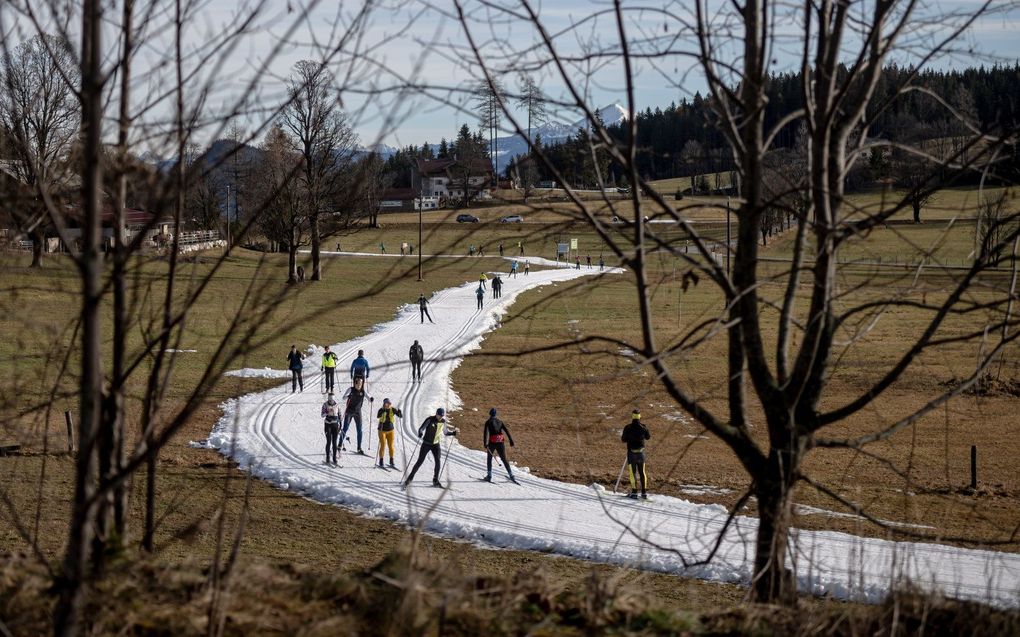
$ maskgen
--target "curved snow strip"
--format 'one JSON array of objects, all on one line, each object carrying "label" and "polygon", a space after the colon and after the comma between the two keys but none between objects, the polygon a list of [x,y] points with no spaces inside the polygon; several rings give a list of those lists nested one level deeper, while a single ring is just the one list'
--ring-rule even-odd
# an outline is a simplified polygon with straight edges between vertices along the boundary
[{"label": "curved snow strip", "polygon": [[[402,473],[374,467],[377,442],[370,407],[378,408],[386,396],[404,410],[405,418],[397,423],[396,461],[401,468],[417,457],[416,427],[438,407],[460,404],[450,386],[450,374],[468,352],[476,348],[522,291],[598,272],[593,270],[551,269],[505,280],[503,299],[493,300],[488,291],[484,310],[476,310],[475,281],[436,293],[429,302],[436,324],[420,324],[416,306],[403,306],[394,320],[382,324],[363,337],[335,346],[341,361],[337,388],[339,394],[349,383],[345,369],[360,347],[373,365],[367,389],[376,401],[365,409],[367,457],[344,453],[339,468],[325,465],[319,373],[307,373],[305,392],[292,394],[288,385],[229,401],[207,443],[263,479],[316,500],[350,507],[365,514],[416,525],[434,505],[423,526],[428,532],[497,547],[536,550],[719,581],[748,583],[752,574],[757,519],[738,516],[720,539],[727,512],[719,505],[698,505],[676,498],[656,496],[653,502],[634,501],[594,488],[537,478],[518,470],[521,487],[508,482],[498,462],[494,462],[494,485],[478,480],[485,472],[485,454],[462,447],[451,437],[443,441],[443,481],[452,487],[447,491],[431,488],[432,461],[427,459],[408,492],[398,488]],[[1001,607],[1020,607],[1020,555],[920,543],[894,542],[842,533],[792,530],[790,558],[802,590],[847,599],[880,601],[894,584],[904,581],[957,598],[988,602]],[[406,352],[415,338],[425,348],[424,382],[412,385]],[[478,436],[484,414],[458,420],[465,436]],[[519,443],[528,444],[527,422],[511,423]],[[506,384],[506,400],[524,399],[513,394],[514,383]],[[718,540],[718,551],[709,563],[695,564],[707,558]],[[353,424],[348,449],[356,445]]]}]

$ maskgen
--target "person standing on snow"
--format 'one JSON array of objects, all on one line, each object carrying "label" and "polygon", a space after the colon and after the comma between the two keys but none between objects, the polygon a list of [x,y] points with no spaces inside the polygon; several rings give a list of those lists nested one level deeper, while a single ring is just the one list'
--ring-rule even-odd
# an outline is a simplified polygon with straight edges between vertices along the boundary
[{"label": "person standing on snow", "polygon": [[429,319],[430,323],[434,323],[434,322],[429,313],[428,308],[428,300],[425,298],[423,293],[421,293],[417,301],[420,311],[421,323],[423,324],[426,317]]},{"label": "person standing on snow", "polygon": [[480,288],[484,291],[485,289],[485,285],[488,280],[487,276],[483,271],[480,275],[479,280],[479,284]]},{"label": "person standing on snow", "polygon": [[431,453],[434,463],[434,473],[432,487],[443,487],[439,480],[441,465],[441,451],[440,446],[443,435],[454,436],[458,433],[458,429],[447,430],[444,408],[438,408],[435,415],[427,418],[418,429],[418,438],[422,440],[418,459],[402,486],[406,489],[409,485],[427,456]]},{"label": "person standing on snow", "polygon": [[325,346],[320,369],[325,375],[325,390],[330,393],[334,392],[335,382],[335,370],[338,360],[336,354],[330,351],[330,346]]},{"label": "person standing on snow", "polygon": [[645,467],[645,441],[650,439],[650,432],[640,421],[640,413],[636,408],[632,413],[632,421],[622,430],[621,441],[627,444],[627,462],[629,466],[629,472],[631,491],[628,497],[634,499],[638,498],[637,482],[640,482],[642,500],[647,498],[647,479]]},{"label": "person standing on snow", "polygon": [[525,259],[524,271],[524,275],[529,275],[530,271],[530,266],[529,262]]},{"label": "person standing on snow", "polygon": [[518,277],[517,276],[518,270],[518,262],[515,258],[511,263],[510,275],[514,278]]},{"label": "person standing on snow", "polygon": [[297,392],[298,386],[303,393],[303,381],[302,374],[304,354],[298,352],[295,345],[292,345],[291,349],[287,357],[288,361],[288,368],[291,372],[292,376],[292,393]]},{"label": "person standing on snow", "polygon": [[603,256],[600,253],[599,262],[598,260],[599,266],[599,270],[602,271],[604,270],[604,264],[605,264]]},{"label": "person standing on snow", "polygon": [[383,405],[377,413],[379,446],[378,466],[384,469],[384,447],[388,446],[389,452],[389,468],[396,468],[394,460],[395,448],[394,444],[395,428],[395,417],[403,417],[401,410],[393,406],[389,398],[384,398]]},{"label": "person standing on snow", "polygon": [[409,350],[409,357],[412,368],[412,382],[420,382],[421,378],[421,366],[424,358],[423,349],[418,340],[415,340]]},{"label": "person standing on snow", "polygon": [[487,451],[487,473],[485,481],[492,482],[492,465],[493,457],[498,453],[499,457],[507,471],[509,480],[518,484],[512,473],[511,467],[506,456],[504,438],[513,447],[514,443],[507,427],[497,416],[496,408],[489,409],[489,418],[483,425],[483,445]]},{"label": "person standing on snow", "polygon": [[579,255],[575,255],[575,265],[576,263],[575,269],[576,269],[580,270],[581,268]]},{"label": "person standing on snow", "polygon": [[480,284],[476,291],[477,305],[477,309],[483,309],[484,291],[484,287]]},{"label": "person standing on snow", "polygon": [[590,253],[586,255],[586,264],[588,269],[592,269],[592,261]]},{"label": "person standing on snow", "polygon": [[357,358],[352,363],[350,369],[350,376],[353,381],[360,378],[366,381],[368,380],[370,370],[368,362],[364,355],[364,351],[359,349]]},{"label": "person standing on snow", "polygon": [[357,453],[361,455],[365,455],[362,449],[363,430],[362,429],[362,408],[365,397],[369,397],[370,402],[375,400],[366,391],[364,387],[364,380],[360,377],[356,377],[353,386],[347,389],[343,397],[345,404],[342,434],[343,439],[346,440],[350,424],[353,419],[356,425]]},{"label": "person standing on snow", "polygon": [[503,283],[501,279],[497,273],[492,280],[492,286],[493,298],[497,299],[501,297],[501,291]]},{"label": "person standing on snow", "polygon": [[321,410],[321,415],[324,419],[324,432],[326,437],[325,460],[326,463],[338,464],[338,440],[340,431],[339,410],[339,404],[335,401],[333,392],[329,391],[327,399],[323,404]]}]

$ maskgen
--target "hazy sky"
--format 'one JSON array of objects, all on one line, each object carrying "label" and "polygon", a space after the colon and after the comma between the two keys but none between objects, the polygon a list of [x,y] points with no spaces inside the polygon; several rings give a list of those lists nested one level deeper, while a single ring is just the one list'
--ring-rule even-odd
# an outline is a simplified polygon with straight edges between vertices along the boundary
[{"label": "hazy sky", "polygon": [[[475,127],[478,119],[451,104],[468,102],[463,90],[479,81],[480,69],[469,50],[452,1],[375,0],[357,39],[349,39],[330,59],[344,90],[338,94],[366,145],[379,140],[396,146],[451,137],[463,122]],[[207,60],[188,62],[190,98],[202,95],[202,119],[211,121],[235,105],[240,95],[248,94],[249,128],[268,117],[284,96],[284,82],[296,60],[320,57],[342,38],[336,22],[349,25],[365,4],[316,0],[199,0],[184,39],[187,51],[207,53],[245,12],[258,8],[242,37]],[[686,25],[690,20],[690,2],[663,0],[651,3],[624,0],[628,40],[634,52],[670,52],[635,64],[636,108],[665,106],[706,88],[700,74],[691,68],[694,42]],[[471,33],[494,69],[525,65],[528,73],[553,99],[567,99],[564,81],[549,64],[537,30],[525,20],[512,19],[473,0],[464,0]],[[618,48],[619,39],[610,1],[548,0],[533,5],[561,54],[577,57]],[[957,52],[933,63],[937,67],[977,65],[995,60],[1012,62],[1020,56],[1020,40],[1016,37],[1020,14],[1013,2],[1004,2],[953,43]],[[145,116],[151,120],[167,119],[173,105],[164,92],[172,85],[172,65],[164,64],[173,42],[170,29],[151,30],[140,53],[134,92],[137,102],[151,104]],[[623,67],[617,59],[569,63],[567,74],[593,107],[626,102]],[[903,38],[908,47],[898,61],[911,62],[920,50],[961,18],[930,26],[922,18],[934,12],[964,14],[976,11],[983,3],[959,0],[926,3]],[[802,43],[793,16],[782,21],[772,55],[774,71],[793,69]],[[24,16],[10,9],[12,3],[32,0],[0,0],[0,32],[9,44],[32,32]],[[156,0],[154,20],[165,23],[173,16],[171,0]],[[109,12],[110,54],[115,50],[113,35],[119,15]],[[562,110],[555,115],[561,121],[576,121],[580,113]],[[519,12],[522,5],[512,0],[494,0]],[[722,39],[726,26],[719,20],[713,32]],[[205,126],[203,136],[216,137],[217,127]],[[513,73],[506,82],[512,90],[520,73]],[[69,29],[73,40],[77,21],[71,19]],[[711,0],[711,6],[729,7],[729,3]],[[415,88],[398,88],[411,81]]]}]

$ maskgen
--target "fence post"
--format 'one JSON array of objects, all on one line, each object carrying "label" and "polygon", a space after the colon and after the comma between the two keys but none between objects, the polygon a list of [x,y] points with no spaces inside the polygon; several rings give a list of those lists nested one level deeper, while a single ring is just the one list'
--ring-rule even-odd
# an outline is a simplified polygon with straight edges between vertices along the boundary
[{"label": "fence post", "polygon": [[65,410],[64,414],[66,423],[68,443],[68,453],[73,455],[74,451],[74,440],[72,419],[70,410]]},{"label": "fence post", "polygon": [[970,488],[975,491],[977,487],[977,450],[976,445],[971,445],[971,481]]}]

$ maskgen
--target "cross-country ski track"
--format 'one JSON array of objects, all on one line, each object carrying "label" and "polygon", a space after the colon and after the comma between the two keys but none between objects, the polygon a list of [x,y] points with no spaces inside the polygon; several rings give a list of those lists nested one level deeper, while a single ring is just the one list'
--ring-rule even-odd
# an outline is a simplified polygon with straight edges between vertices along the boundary
[{"label": "cross-country ski track", "polygon": [[[400,479],[407,462],[418,457],[417,427],[439,407],[457,408],[460,403],[450,385],[450,375],[466,353],[478,347],[485,333],[498,327],[499,320],[521,292],[598,273],[595,269],[555,268],[504,279],[503,298],[495,300],[487,289],[484,309],[476,310],[476,281],[437,292],[429,301],[435,324],[420,324],[417,305],[401,307],[395,319],[377,326],[367,335],[333,347],[339,358],[336,390],[338,402],[350,383],[347,369],[360,348],[372,365],[367,391],[375,400],[363,409],[366,456],[355,455],[355,425],[350,425],[348,447],[337,468],[325,464],[319,365],[322,348],[310,349],[305,365],[305,391],[293,394],[289,384],[226,402],[223,416],[204,445],[215,448],[261,479],[321,502],[345,506],[364,514],[410,524],[423,523],[429,533],[488,546],[534,550],[717,581],[749,583],[753,562],[756,519],[739,515],[720,538],[727,516],[725,509],[655,494],[653,501],[634,501],[594,487],[537,478],[522,470],[514,471],[522,486],[510,483],[498,461],[493,462],[493,484],[478,480],[485,475],[485,453],[465,448],[452,437],[443,438],[443,481],[450,489],[431,488],[432,460],[427,458],[408,491],[400,490]],[[987,602],[1000,607],[1020,607],[1020,555],[923,543],[895,542],[834,532],[793,530],[790,557],[802,590],[844,599],[879,601],[893,584],[907,579],[926,590],[937,590],[955,598]],[[397,424],[396,470],[377,468],[376,412],[386,396],[405,412]],[[425,348],[424,381],[412,385],[407,352],[415,338]],[[457,413],[453,423],[464,436],[479,436],[485,413]],[[528,445],[528,423],[508,422],[518,444]],[[527,399],[513,394],[521,379],[506,382],[506,401]],[[698,564],[716,547],[717,551],[708,564]],[[548,261],[529,257],[532,265],[549,265]]]}]

